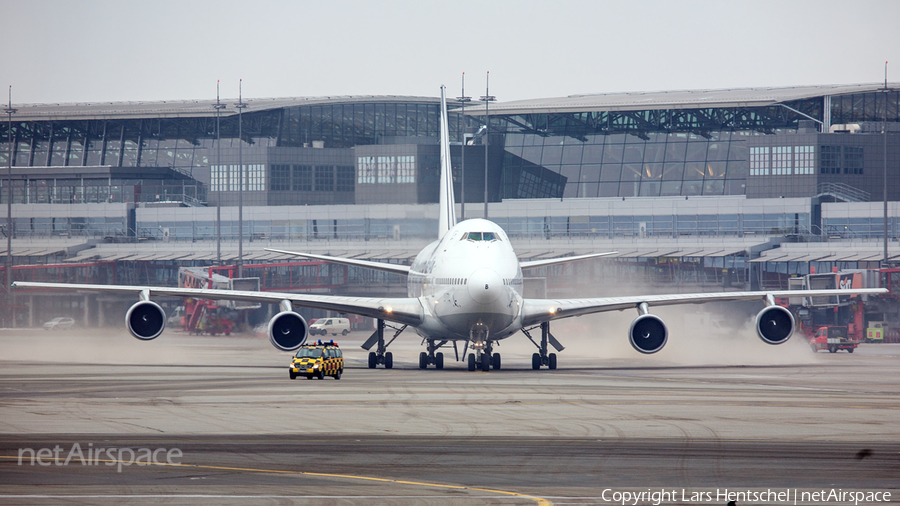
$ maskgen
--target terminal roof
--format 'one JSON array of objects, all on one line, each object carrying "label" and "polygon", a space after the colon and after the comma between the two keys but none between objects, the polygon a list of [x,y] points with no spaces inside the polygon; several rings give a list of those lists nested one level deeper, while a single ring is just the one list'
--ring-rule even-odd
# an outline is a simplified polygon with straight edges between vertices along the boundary
[{"label": "terminal roof", "polygon": [[[203,99],[199,100],[185,100],[130,102],[105,102],[14,105],[17,112],[12,119],[43,121],[147,118],[215,117],[215,99]],[[287,98],[267,98],[243,99],[242,103],[246,106],[243,110],[245,114],[255,112],[289,107],[323,105],[364,103],[414,103],[439,104],[439,98],[408,96],[338,96]],[[223,98],[219,102],[226,106],[219,114],[223,117],[238,115],[238,110],[234,107],[238,102],[237,98]]]},{"label": "terminal roof", "polygon": [[[884,89],[884,83],[867,84],[823,85],[808,86],[740,88],[709,90],[693,90],[588,94],[572,95],[567,97],[534,99],[491,103],[489,111],[491,115],[549,114],[601,111],[655,110],[741,107],[762,107],[782,103],[819,97],[872,92]],[[465,114],[473,116],[484,116],[484,105],[474,102],[466,107]],[[900,89],[900,83],[887,83],[890,90]]]}]

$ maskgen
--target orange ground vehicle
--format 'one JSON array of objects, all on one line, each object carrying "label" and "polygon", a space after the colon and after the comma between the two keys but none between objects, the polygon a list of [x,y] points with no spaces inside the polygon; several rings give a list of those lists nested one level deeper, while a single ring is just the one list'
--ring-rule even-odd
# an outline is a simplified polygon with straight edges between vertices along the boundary
[{"label": "orange ground vehicle", "polygon": [[835,353],[839,350],[845,350],[851,353],[857,348],[859,341],[848,338],[848,326],[832,325],[834,326],[827,326],[819,327],[813,336],[808,339],[813,352],[826,349],[831,353]]}]

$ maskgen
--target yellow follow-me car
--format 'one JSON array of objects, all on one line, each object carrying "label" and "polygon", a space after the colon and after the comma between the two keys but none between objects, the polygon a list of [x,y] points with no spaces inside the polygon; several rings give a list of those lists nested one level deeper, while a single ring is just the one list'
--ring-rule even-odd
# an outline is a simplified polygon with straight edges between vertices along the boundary
[{"label": "yellow follow-me car", "polygon": [[343,362],[342,353],[338,345],[332,341],[323,343],[321,340],[314,343],[305,344],[298,349],[289,367],[289,376],[292,380],[304,375],[307,379],[317,378],[322,380],[326,376],[333,376],[336,380],[340,380],[343,370]]}]

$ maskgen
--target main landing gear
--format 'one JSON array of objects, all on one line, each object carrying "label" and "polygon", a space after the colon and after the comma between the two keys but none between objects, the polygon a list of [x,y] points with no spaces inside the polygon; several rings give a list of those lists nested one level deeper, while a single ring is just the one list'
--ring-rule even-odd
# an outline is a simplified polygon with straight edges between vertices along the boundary
[{"label": "main landing gear", "polygon": [[[385,369],[391,369],[393,365],[392,353],[385,350],[407,326],[406,324],[399,328],[385,325],[384,320],[378,319],[375,332],[370,337],[361,347],[366,350],[370,350],[373,346],[377,344],[376,351],[368,353],[368,368],[373,369],[380,364],[384,365]],[[386,326],[396,330],[392,338],[386,344],[384,338],[384,330]]]},{"label": "main landing gear", "polygon": [[538,348],[539,352],[532,355],[532,369],[537,370],[544,366],[551,370],[557,369],[557,357],[555,353],[548,353],[548,344],[551,345],[559,352],[563,351],[564,347],[550,334],[549,327],[549,322],[544,322],[540,324],[541,332],[541,344],[537,344],[528,331],[535,328],[527,329],[522,328],[522,331],[531,342]]},{"label": "main landing gear", "polygon": [[435,344],[434,340],[427,340],[427,352],[421,352],[419,356],[419,369],[426,369],[428,365],[434,365],[436,369],[443,369],[444,358],[443,353],[439,352],[435,353],[435,351],[445,345],[448,341],[444,340],[436,345]]}]

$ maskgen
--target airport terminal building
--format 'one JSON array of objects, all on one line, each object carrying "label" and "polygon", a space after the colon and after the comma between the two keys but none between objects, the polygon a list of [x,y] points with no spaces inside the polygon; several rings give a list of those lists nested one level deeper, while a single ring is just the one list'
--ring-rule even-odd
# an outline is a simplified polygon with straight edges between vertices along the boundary
[{"label": "airport terminal building", "polygon": [[[698,261],[714,271],[735,270],[734,280],[748,288],[812,268],[877,266],[885,231],[882,200],[888,197],[888,239],[896,242],[900,230],[900,83],[605,94],[492,103],[486,118],[484,104],[450,102],[451,156],[458,207],[465,217],[488,217],[506,228],[523,259],[612,247],[622,251],[621,264],[658,265]],[[246,100],[237,108],[234,101],[197,100],[166,102],[16,105],[10,123],[0,123],[0,166],[11,166],[13,230],[6,231],[6,205],[0,206],[4,233],[12,233],[15,269],[36,265],[82,265],[112,261],[133,280],[172,282],[172,268],[236,262],[238,203],[242,203],[245,264],[286,259],[261,250],[264,246],[288,247],[404,262],[434,236],[439,167],[439,97],[354,96]],[[0,204],[8,202],[10,179],[3,177]],[[823,242],[831,254],[817,257],[809,249]],[[900,258],[900,249],[893,242],[888,260]],[[798,248],[778,261],[770,254]]]}]

